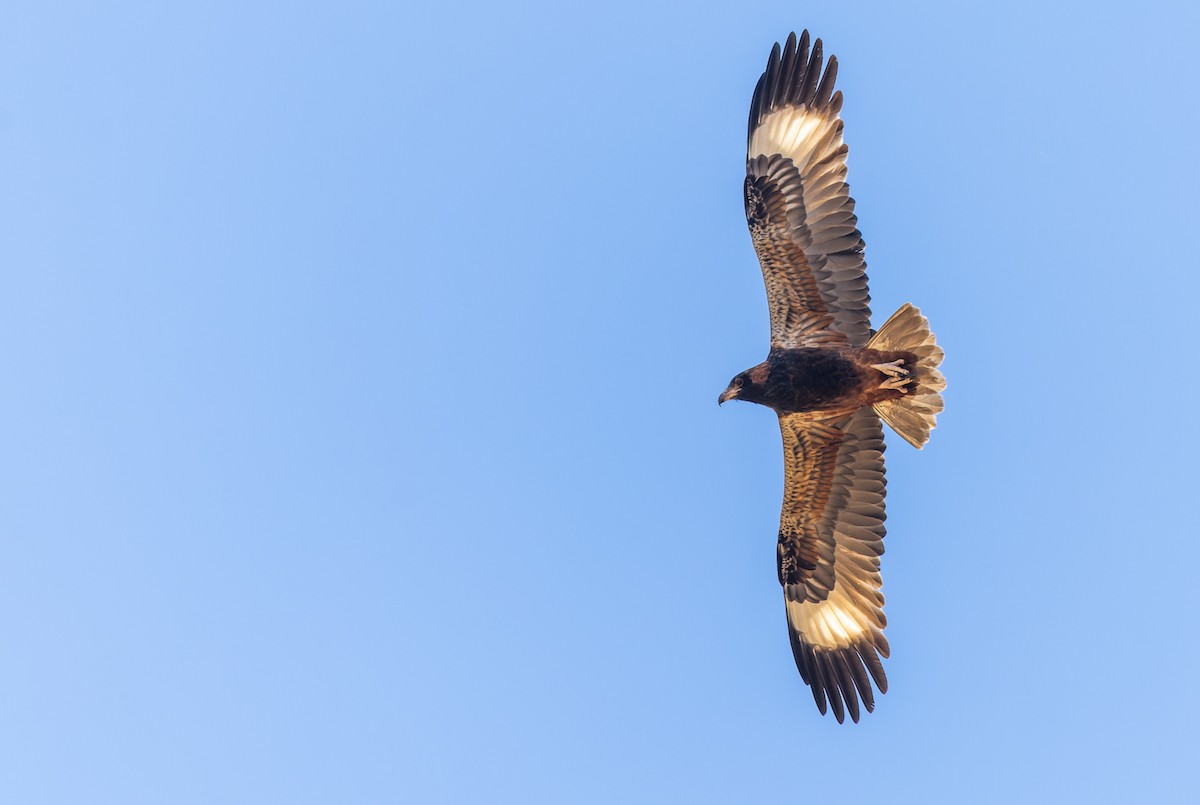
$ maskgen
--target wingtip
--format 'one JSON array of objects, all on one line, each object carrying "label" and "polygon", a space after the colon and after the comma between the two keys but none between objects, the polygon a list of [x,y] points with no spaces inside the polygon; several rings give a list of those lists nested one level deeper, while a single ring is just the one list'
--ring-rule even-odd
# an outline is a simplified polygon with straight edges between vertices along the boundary
[{"label": "wingtip", "polygon": [[781,46],[777,41],[772,47],[771,51],[768,58],[767,70],[768,72],[773,68],[778,69],[778,65],[781,59]]}]

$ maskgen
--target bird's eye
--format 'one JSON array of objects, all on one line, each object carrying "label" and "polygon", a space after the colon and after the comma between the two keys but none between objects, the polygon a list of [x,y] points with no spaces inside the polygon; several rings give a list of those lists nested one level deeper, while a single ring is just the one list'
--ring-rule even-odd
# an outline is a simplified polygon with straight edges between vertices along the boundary
[{"label": "bird's eye", "polygon": [[737,388],[741,388],[744,382],[744,378],[739,376],[734,379],[734,386]]}]

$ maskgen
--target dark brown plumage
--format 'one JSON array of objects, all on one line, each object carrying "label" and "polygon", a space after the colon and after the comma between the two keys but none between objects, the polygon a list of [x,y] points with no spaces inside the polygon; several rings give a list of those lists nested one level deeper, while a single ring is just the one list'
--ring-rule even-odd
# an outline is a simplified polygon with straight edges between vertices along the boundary
[{"label": "dark brown plumage", "polygon": [[737,399],[766,405],[779,413],[799,413],[843,408],[852,409],[903,398],[905,391],[880,387],[880,371],[872,367],[898,361],[915,365],[917,358],[912,352],[836,347],[804,347],[795,349],[772,349],[766,361],[734,378],[734,383],[739,385]]},{"label": "dark brown plumage", "polygon": [[790,641],[798,669],[823,714],[831,707],[838,721],[875,707],[871,679],[882,694],[888,687],[881,660],[889,655],[878,561],[883,552],[885,483],[881,418],[915,447],[923,447],[942,407],[942,353],[919,310],[906,304],[874,333],[871,328],[863,243],[845,177],[847,148],[842,141],[842,94],[833,90],[838,65],[832,56],[823,71],[822,43],[818,38],[810,51],[806,33],[774,47],[751,102],[744,194],[748,227],[764,274],[771,322],[770,348],[766,361],[736,376],[718,400],[739,399],[766,405],[778,413],[784,446],[785,484],[777,547],[778,578],[784,590]]}]

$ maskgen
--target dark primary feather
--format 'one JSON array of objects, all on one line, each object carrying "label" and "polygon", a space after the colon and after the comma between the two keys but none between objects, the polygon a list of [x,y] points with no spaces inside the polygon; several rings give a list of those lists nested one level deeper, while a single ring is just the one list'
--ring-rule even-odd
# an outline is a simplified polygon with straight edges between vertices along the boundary
[{"label": "dark primary feather", "polygon": [[[879,657],[889,656],[869,641],[861,641],[849,647],[838,649],[824,649],[802,642],[794,631],[789,631],[793,653],[803,681],[810,686],[814,701],[823,715],[831,704],[838,722],[844,721],[845,710],[849,710],[852,720],[857,722],[860,716],[859,705],[868,712],[873,712],[875,699],[870,683],[873,679],[881,694],[887,692],[887,683]],[[870,673],[870,679],[864,669]]]}]

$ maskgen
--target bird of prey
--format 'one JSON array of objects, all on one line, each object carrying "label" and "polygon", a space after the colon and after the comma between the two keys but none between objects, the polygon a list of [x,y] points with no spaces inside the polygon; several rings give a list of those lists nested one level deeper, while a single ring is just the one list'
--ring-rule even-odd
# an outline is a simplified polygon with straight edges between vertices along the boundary
[{"label": "bird of prey", "polygon": [[785,481],[777,548],[778,579],[783,587],[791,647],[798,669],[823,715],[830,706],[839,722],[875,708],[871,679],[882,694],[888,687],[881,660],[889,655],[880,572],[885,516],[884,440],[881,420],[917,449],[925,444],[943,406],[942,352],[920,310],[906,303],[875,332],[871,327],[863,242],[848,189],[841,92],[834,92],[838,61],[831,55],[823,70],[822,42],[805,33],[773,48],[751,102],[744,197],[747,222],[764,277],[770,316],[770,348],[766,361],[735,376],[718,401],[737,399],[766,405],[777,413],[783,437]]}]

